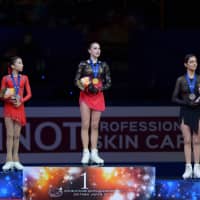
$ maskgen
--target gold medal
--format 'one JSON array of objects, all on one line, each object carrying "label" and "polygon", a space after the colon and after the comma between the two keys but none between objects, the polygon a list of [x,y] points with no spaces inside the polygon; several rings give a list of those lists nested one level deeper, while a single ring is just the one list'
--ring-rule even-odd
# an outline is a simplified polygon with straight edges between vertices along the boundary
[{"label": "gold medal", "polygon": [[99,83],[99,79],[97,78],[93,78],[92,81],[93,84],[98,84]]}]

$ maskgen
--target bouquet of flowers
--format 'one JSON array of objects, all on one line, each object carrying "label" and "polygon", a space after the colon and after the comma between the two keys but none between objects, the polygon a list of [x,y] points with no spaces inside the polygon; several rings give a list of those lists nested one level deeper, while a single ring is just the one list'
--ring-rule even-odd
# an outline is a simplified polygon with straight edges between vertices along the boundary
[{"label": "bouquet of flowers", "polygon": [[93,78],[88,76],[81,78],[80,81],[86,92],[90,94],[96,94],[101,91],[102,87],[102,83],[101,79],[97,78]]},{"label": "bouquet of flowers", "polygon": [[6,88],[2,88],[4,89],[0,90],[0,98],[3,98],[6,91]]},{"label": "bouquet of flowers", "polygon": [[84,88],[87,88],[88,86],[91,82],[90,77],[88,76],[84,76],[86,77],[82,77],[80,80],[81,85],[82,84]]},{"label": "bouquet of flowers", "polygon": [[15,89],[13,88],[3,88],[0,92],[0,98],[6,98],[4,99],[10,98],[15,96]]}]

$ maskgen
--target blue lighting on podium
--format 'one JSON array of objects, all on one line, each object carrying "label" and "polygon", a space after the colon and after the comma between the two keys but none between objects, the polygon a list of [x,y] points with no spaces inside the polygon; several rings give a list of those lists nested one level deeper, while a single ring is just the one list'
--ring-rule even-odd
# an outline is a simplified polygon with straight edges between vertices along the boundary
[{"label": "blue lighting on podium", "polygon": [[13,199],[22,199],[23,195],[23,173],[19,171],[10,171],[8,172],[0,172],[0,199],[12,198]]},{"label": "blue lighting on podium", "polygon": [[156,179],[155,172],[156,172],[155,167],[144,166],[122,167],[86,166],[88,167],[79,166],[75,167],[71,166],[69,167],[25,167],[24,171],[16,171],[0,172],[0,200],[49,200],[54,199],[63,200],[67,199],[74,200],[85,200],[89,199],[98,200],[156,200],[200,200],[200,179],[189,179],[185,180],[181,179]]}]

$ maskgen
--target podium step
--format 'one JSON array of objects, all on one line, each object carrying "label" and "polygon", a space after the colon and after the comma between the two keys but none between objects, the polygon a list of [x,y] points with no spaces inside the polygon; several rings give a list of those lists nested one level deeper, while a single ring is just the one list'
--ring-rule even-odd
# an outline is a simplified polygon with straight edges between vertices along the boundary
[{"label": "podium step", "polygon": [[27,199],[47,200],[54,199],[64,200],[68,199],[73,200],[78,200],[82,199],[86,200],[97,199],[97,200],[104,199],[116,200],[129,199],[150,199],[154,191],[155,185],[155,167],[114,167],[92,166],[88,167],[26,167],[24,171],[24,186],[28,191],[25,195],[26,200]]},{"label": "podium step", "polygon": [[7,200],[12,198],[12,200],[14,199],[17,200],[21,200],[23,196],[23,173],[19,171],[10,171],[6,172],[0,172],[0,198],[1,200],[3,199]]},{"label": "podium step", "polygon": [[[124,200],[143,199],[141,200],[151,199],[153,194],[155,193],[155,168],[148,166],[109,167],[101,166],[78,166],[74,167],[25,167],[22,178],[22,172],[9,172],[7,173],[1,172],[0,183],[0,190],[4,191],[4,197],[0,191],[0,199],[18,198],[18,199],[22,198],[26,200],[50,200],[54,199],[59,200],[65,200],[67,199],[74,200]],[[11,187],[14,192],[9,192]],[[23,189],[23,195],[22,192],[22,187]]]},{"label": "podium step", "polygon": [[200,200],[200,179],[190,179],[186,180],[180,179],[159,179],[155,180],[155,167],[143,166],[129,166],[125,167],[115,166],[110,167],[100,166],[78,166],[74,167],[26,167],[23,172],[18,171],[0,172],[0,200],[64,200],[68,199],[73,200],[135,200],[154,200],[152,199],[161,200]]},{"label": "podium step", "polygon": [[181,179],[166,179],[164,180],[156,180],[156,188],[155,199],[158,200],[199,200],[200,198],[200,179],[189,179],[185,180]]}]

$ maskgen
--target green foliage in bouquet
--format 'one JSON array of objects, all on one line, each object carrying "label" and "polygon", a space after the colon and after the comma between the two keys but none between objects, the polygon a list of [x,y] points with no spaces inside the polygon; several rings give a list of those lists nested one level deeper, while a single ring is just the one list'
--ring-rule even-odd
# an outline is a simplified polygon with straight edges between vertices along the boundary
[{"label": "green foliage in bouquet", "polygon": [[2,88],[4,89],[0,90],[0,98],[3,98],[5,94],[6,90],[6,88]]}]

